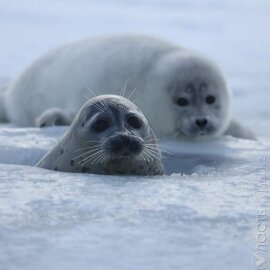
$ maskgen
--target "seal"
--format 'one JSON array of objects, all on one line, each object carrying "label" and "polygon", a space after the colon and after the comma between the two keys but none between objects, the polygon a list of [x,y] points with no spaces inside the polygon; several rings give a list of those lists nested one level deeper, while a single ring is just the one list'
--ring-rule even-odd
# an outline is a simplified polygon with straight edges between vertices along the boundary
[{"label": "seal", "polygon": [[116,35],[89,39],[64,46],[47,54],[35,62],[28,68],[10,85],[5,93],[5,104],[6,112],[1,113],[12,122],[22,126],[32,126],[69,125],[74,118],[76,113],[83,104],[85,96],[94,97],[89,88],[101,94],[119,94],[119,90],[127,83],[127,89],[137,88],[133,95],[134,102],[144,113],[158,137],[174,136],[178,138],[195,139],[210,139],[227,134],[238,137],[254,139],[253,133],[232,119],[232,95],[221,70],[213,63],[205,58],[171,43],[152,37],[136,35]]},{"label": "seal", "polygon": [[129,100],[123,97],[114,95],[101,95],[88,100],[79,111],[68,130],[56,145],[38,162],[36,166],[46,169],[67,172],[77,172],[108,175],[163,175],[163,166],[161,160],[161,152],[156,137],[147,120],[139,108]]}]

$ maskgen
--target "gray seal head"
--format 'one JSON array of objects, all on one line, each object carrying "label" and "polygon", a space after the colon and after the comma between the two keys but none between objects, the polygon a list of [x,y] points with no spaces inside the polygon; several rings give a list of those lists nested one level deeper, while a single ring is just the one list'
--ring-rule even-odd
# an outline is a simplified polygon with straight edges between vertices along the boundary
[{"label": "gray seal head", "polygon": [[40,160],[36,166],[47,169],[68,172],[83,172],[97,174],[122,175],[159,175],[163,174],[163,166],[161,162],[161,154],[157,140],[147,120],[139,108],[135,106],[132,102],[122,96],[112,95],[102,95],[93,98],[85,103],[76,116],[66,134],[60,139],[59,143]]}]

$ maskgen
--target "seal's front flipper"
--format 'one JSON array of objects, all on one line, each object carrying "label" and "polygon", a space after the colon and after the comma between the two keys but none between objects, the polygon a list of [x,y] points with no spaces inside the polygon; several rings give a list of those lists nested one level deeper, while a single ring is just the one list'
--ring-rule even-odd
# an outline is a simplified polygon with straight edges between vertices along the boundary
[{"label": "seal's front flipper", "polygon": [[58,126],[70,125],[72,121],[72,119],[64,110],[57,108],[52,108],[45,111],[39,116],[35,119],[35,124],[37,127],[41,127]]},{"label": "seal's front flipper", "polygon": [[256,140],[256,136],[254,132],[251,130],[243,126],[239,123],[237,121],[233,120],[230,124],[228,128],[225,132],[225,135],[230,135],[234,137],[251,140]]}]

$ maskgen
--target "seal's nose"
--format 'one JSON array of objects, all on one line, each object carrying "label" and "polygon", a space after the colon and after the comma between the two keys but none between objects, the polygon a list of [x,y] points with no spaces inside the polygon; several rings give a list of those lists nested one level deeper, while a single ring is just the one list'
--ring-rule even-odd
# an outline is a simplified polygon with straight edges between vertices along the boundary
[{"label": "seal's nose", "polygon": [[116,154],[119,154],[128,155],[132,153],[137,153],[141,151],[142,149],[142,143],[135,137],[124,134],[122,134],[120,135],[113,136],[115,137],[110,140],[111,151]]},{"label": "seal's nose", "polygon": [[208,122],[206,118],[199,118],[197,119],[196,120],[196,124],[200,129],[204,129]]}]

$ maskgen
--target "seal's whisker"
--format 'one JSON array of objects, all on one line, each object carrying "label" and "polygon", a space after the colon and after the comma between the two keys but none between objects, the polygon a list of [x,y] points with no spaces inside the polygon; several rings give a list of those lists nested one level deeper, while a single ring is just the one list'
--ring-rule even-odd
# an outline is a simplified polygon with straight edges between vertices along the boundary
[{"label": "seal's whisker", "polygon": [[156,159],[159,159],[160,160],[162,156],[161,155],[160,156],[158,152],[157,154],[157,152],[150,149],[145,148],[145,152],[146,152],[151,156]]},{"label": "seal's whisker", "polygon": [[93,144],[86,145],[86,147],[84,148],[80,148],[82,149],[86,149],[89,148],[87,149],[92,148],[99,147],[103,147],[103,145],[100,141],[98,144],[94,144],[94,146],[92,141],[91,143]]},{"label": "seal's whisker", "polygon": [[156,143],[156,142],[161,140],[154,138],[152,138],[148,139],[146,138],[145,142],[151,142]]},{"label": "seal's whisker", "polygon": [[99,157],[100,154],[104,152],[104,149],[100,149],[102,150],[99,150],[92,154],[91,155],[90,157],[92,158],[96,158],[95,159]]},{"label": "seal's whisker", "polygon": [[105,111],[103,107],[104,106],[102,106],[99,104],[96,103],[92,105],[94,106],[98,109],[103,112]]},{"label": "seal's whisker", "polygon": [[101,145],[97,145],[99,146],[91,146],[78,149],[73,152],[73,153],[85,150],[96,149],[102,148],[104,146]]},{"label": "seal's whisker", "polygon": [[100,104],[94,103],[93,106],[94,106],[98,109],[103,112],[105,112],[105,108],[104,107],[99,105]]},{"label": "seal's whisker", "polygon": [[168,145],[162,144],[157,144],[160,146],[165,148],[170,149],[170,147],[166,146]]},{"label": "seal's whisker", "polygon": [[160,159],[164,159],[167,157],[161,154],[163,153],[158,152],[155,152],[154,150],[154,152],[150,149],[146,149],[149,151],[154,155],[155,155],[157,159],[162,160]]},{"label": "seal's whisker", "polygon": [[157,144],[144,143],[146,144],[143,145],[151,147],[155,147],[157,150]]},{"label": "seal's whisker", "polygon": [[161,139],[153,138],[151,140],[151,138],[145,141],[149,142],[156,143],[161,141]]},{"label": "seal's whisker", "polygon": [[95,91],[88,87],[85,88],[94,96],[92,97],[96,97],[100,95],[100,93],[97,94]]},{"label": "seal's whisker", "polygon": [[[148,143],[146,140],[144,145],[147,146],[154,146],[155,148],[160,147],[166,148],[169,149],[171,148],[166,145],[158,143],[159,144],[155,143]],[[161,150],[164,151],[168,151],[166,150]],[[168,153],[170,153],[169,150]]]},{"label": "seal's whisker", "polygon": [[101,163],[103,159],[106,155],[106,151],[104,150],[100,153],[99,154],[96,158],[95,156],[95,163]]},{"label": "seal's whisker", "polygon": [[95,151],[95,150],[91,150],[89,151],[88,151],[80,155],[73,158],[73,160],[79,159],[79,158],[84,156],[87,155],[91,154],[93,151]]},{"label": "seal's whisker", "polygon": [[90,155],[96,153],[98,151],[102,150],[102,148],[97,148],[99,149],[91,149],[83,153],[78,155],[79,156],[74,157],[74,159],[77,159],[86,155]]},{"label": "seal's whisker", "polygon": [[[87,157],[82,159],[79,163],[83,163],[84,162],[90,158],[90,159],[100,154],[101,151],[102,153],[103,149],[102,149],[100,150],[99,150],[95,152],[92,154],[90,153],[92,152],[88,153],[87,152],[88,156]],[[87,153],[83,154],[86,155],[86,154]]]},{"label": "seal's whisker", "polygon": [[145,152],[152,156],[153,157],[159,157],[158,153],[157,153],[154,151],[153,151],[150,149],[145,148]]},{"label": "seal's whisker", "polygon": [[147,151],[145,151],[145,155],[148,157],[148,161],[151,161],[152,162],[154,158],[151,154],[150,156],[150,153]]},{"label": "seal's whisker", "polygon": [[152,160],[157,159],[157,160],[161,160],[163,157],[159,155],[160,156],[157,156],[150,152],[146,151],[149,156],[150,156]]},{"label": "seal's whisker", "polygon": [[[153,140],[145,140],[145,143],[150,144],[156,145],[157,143],[157,141]],[[160,143],[159,145],[161,145]]]},{"label": "seal's whisker", "polygon": [[110,159],[111,161],[112,156],[111,155],[107,153],[106,162],[107,163],[109,163]]},{"label": "seal's whisker", "polygon": [[99,162],[102,158],[102,157],[104,154],[104,150],[100,152],[95,158],[95,164],[98,163],[99,163]]},{"label": "seal's whisker", "polygon": [[127,98],[127,99],[131,100],[132,97],[136,91],[136,87],[134,87],[130,94]]},{"label": "seal's whisker", "polygon": [[107,105],[106,103],[103,99],[102,102],[107,109],[109,109],[108,103]]},{"label": "seal's whisker", "polygon": [[125,97],[125,93],[127,85],[128,79],[126,79],[125,83],[123,88],[121,88],[120,96]]},{"label": "seal's whisker", "polygon": [[79,164],[83,166],[87,164],[93,157],[93,155],[90,155],[88,156],[79,162]]},{"label": "seal's whisker", "polygon": [[109,108],[107,104],[102,100],[99,100],[101,107],[105,109],[103,110],[108,110]]},{"label": "seal's whisker", "polygon": [[102,151],[98,157],[97,157],[95,161],[97,162],[95,163],[102,163],[103,158],[106,156],[106,152],[104,150],[103,153]]},{"label": "seal's whisker", "polygon": [[141,153],[137,156],[135,158],[138,160],[144,160],[144,153],[143,152]]},{"label": "seal's whisker", "polygon": [[149,162],[153,160],[153,159],[145,150],[144,155],[145,156],[147,161]]},{"label": "seal's whisker", "polygon": [[107,108],[104,103],[100,100],[98,105],[99,105],[100,108],[102,108],[102,112],[106,112],[104,111],[108,109]]},{"label": "seal's whisker", "polygon": [[100,143],[100,141],[88,140],[90,141],[85,141],[88,143]]},{"label": "seal's whisker", "polygon": [[145,148],[148,152],[154,154],[156,156],[160,156],[161,155],[160,152],[153,150],[154,149]]},{"label": "seal's whisker", "polygon": [[103,159],[102,163],[105,164],[109,162],[109,155],[107,152],[105,156]]},{"label": "seal's whisker", "polygon": [[163,153],[164,153],[170,156],[174,156],[173,155],[172,153],[162,149],[160,150],[162,154]]},{"label": "seal's whisker", "polygon": [[152,161],[152,159],[146,151],[144,150],[142,153],[143,159],[149,161],[147,162]]},{"label": "seal's whisker", "polygon": [[98,146],[96,147],[87,147],[79,149],[74,151],[74,153],[81,151],[88,151],[93,150],[91,151],[102,149],[102,146]]},{"label": "seal's whisker", "polygon": [[106,158],[106,154],[104,153],[103,153],[100,158],[98,162],[102,164],[104,164],[104,162]]},{"label": "seal's whisker", "polygon": [[139,99],[137,98],[136,98],[132,100],[133,103],[137,103],[135,102]]},{"label": "seal's whisker", "polygon": [[80,158],[83,157],[83,159],[84,159],[92,155],[93,155],[99,151],[101,151],[101,149],[97,149],[99,150],[92,150],[82,154],[73,158],[75,160]]},{"label": "seal's whisker", "polygon": [[159,151],[156,147],[152,146],[149,146],[145,145],[144,147],[147,149],[152,150],[154,152],[159,153]]},{"label": "seal's whisker", "polygon": [[82,163],[90,157],[92,156],[92,153],[87,152],[89,153],[84,153],[83,155],[73,158],[73,160],[75,160],[81,158],[83,159],[79,161],[78,160],[78,164],[81,164]]},{"label": "seal's whisker", "polygon": [[107,151],[108,158],[107,156],[107,161],[105,162],[109,163],[113,158],[113,156],[109,153]]},{"label": "seal's whisker", "polygon": [[158,153],[159,151],[160,150],[156,147],[151,145],[144,145],[145,148],[152,150]]},{"label": "seal's whisker", "polygon": [[[155,146],[153,145],[145,145],[146,148],[157,151],[158,154],[159,150],[159,149],[158,150],[155,144]],[[172,156],[174,155],[170,152],[165,150],[160,150],[162,152],[167,154],[171,156]]]},{"label": "seal's whisker", "polygon": [[107,163],[108,158],[108,154],[105,152],[103,156],[101,161],[99,161],[103,164]]}]

